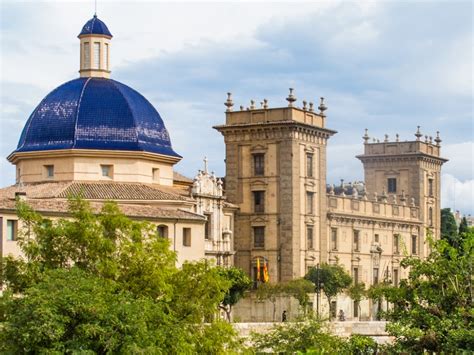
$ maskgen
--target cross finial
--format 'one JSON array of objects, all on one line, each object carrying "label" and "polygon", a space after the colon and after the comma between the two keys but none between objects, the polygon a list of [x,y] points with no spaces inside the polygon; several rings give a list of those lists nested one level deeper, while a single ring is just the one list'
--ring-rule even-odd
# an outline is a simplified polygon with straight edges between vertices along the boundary
[{"label": "cross finial", "polygon": [[208,173],[208,161],[207,157],[204,157],[203,162],[204,160],[204,172],[207,173]]}]

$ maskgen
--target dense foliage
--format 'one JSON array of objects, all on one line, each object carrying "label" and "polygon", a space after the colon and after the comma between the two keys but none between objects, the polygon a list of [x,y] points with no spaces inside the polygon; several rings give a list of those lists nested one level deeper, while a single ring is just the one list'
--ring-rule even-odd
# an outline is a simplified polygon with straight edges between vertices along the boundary
[{"label": "dense foliage", "polygon": [[454,216],[450,208],[442,208],[441,211],[441,238],[446,239],[451,246],[458,247],[459,243],[458,242],[458,230]]},{"label": "dense foliage", "polygon": [[227,268],[219,268],[219,275],[230,282],[230,286],[228,290],[225,295],[220,308],[226,312],[227,318],[230,322],[230,315],[232,310],[232,306],[236,304],[240,299],[244,297],[244,293],[252,287],[252,281],[248,276],[242,269],[235,267],[231,267]]},{"label": "dense foliage", "polygon": [[309,270],[304,279],[310,280],[315,286],[315,291],[319,288],[323,291],[328,301],[328,305],[338,294],[342,292],[350,286],[352,282],[352,278],[342,266],[338,264],[330,264],[324,263],[318,268],[313,267]]},{"label": "dense foliage", "polygon": [[227,294],[232,283],[223,276],[219,268],[213,267],[207,262],[186,263],[179,269],[175,267],[176,255],[170,249],[167,239],[157,237],[155,227],[149,223],[133,221],[124,216],[113,202],[105,204],[101,211],[93,211],[88,203],[79,199],[70,200],[71,218],[52,221],[34,212],[25,204],[19,204],[18,213],[26,229],[18,241],[25,257],[15,259],[9,256],[2,261],[2,280],[7,288],[0,300],[0,352],[13,353],[63,352],[134,353],[140,352],[157,353],[211,353],[229,351],[236,345],[234,339],[235,333],[230,324],[215,319],[216,310]]},{"label": "dense foliage", "polygon": [[450,245],[447,240],[442,239],[436,242],[430,241],[432,252],[425,261],[415,257],[405,258],[400,265],[410,268],[408,279],[400,281],[399,288],[387,285],[379,288],[380,295],[386,298],[393,306],[385,315],[390,322],[387,327],[390,334],[396,338],[394,349],[398,351],[413,353],[431,352],[442,353],[460,353],[464,351],[474,351],[474,295],[473,290],[474,232],[467,232],[461,244],[457,248]]}]

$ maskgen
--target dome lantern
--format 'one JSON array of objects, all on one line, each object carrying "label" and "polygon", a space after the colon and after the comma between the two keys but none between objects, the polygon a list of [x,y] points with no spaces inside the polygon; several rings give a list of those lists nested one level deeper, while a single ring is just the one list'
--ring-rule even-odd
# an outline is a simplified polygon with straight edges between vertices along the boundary
[{"label": "dome lantern", "polygon": [[78,37],[80,40],[80,77],[91,77],[110,78],[110,42],[112,38],[112,35],[105,24],[94,14],[93,18],[88,21],[83,27]]}]

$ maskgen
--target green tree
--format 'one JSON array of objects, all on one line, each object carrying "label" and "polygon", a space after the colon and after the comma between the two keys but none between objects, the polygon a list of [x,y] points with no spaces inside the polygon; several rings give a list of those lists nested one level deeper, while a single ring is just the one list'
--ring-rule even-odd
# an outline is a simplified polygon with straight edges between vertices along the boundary
[{"label": "green tree", "polygon": [[332,265],[332,264],[323,263],[319,268],[312,267],[305,276],[305,279],[310,280],[315,286],[316,289],[319,283],[328,301],[328,304],[331,305],[331,301],[340,293],[342,292],[350,286],[352,282],[352,278],[341,265],[337,264]]},{"label": "green tree", "polygon": [[295,279],[288,282],[282,285],[283,292],[288,295],[294,297],[298,302],[303,311],[303,314],[306,315],[310,299],[308,295],[309,294],[314,292],[314,286],[312,282],[303,278],[298,278],[300,279]]},{"label": "green tree", "polygon": [[367,297],[367,291],[365,287],[365,283],[361,282],[360,282],[352,284],[349,288],[348,287],[346,292],[349,297],[356,303],[359,309],[358,310],[358,314],[360,319],[360,303],[363,299]]},{"label": "green tree", "polygon": [[442,208],[441,211],[441,238],[446,239],[451,246],[458,247],[459,241],[456,222],[453,214],[450,208]]},{"label": "green tree", "polygon": [[252,281],[248,276],[242,269],[235,267],[226,267],[228,268],[219,267],[217,269],[221,277],[230,282],[230,286],[220,306],[226,313],[227,319],[229,322],[231,316],[232,308],[240,299],[244,297],[244,293],[249,290],[252,286]]},{"label": "green tree", "polygon": [[[25,227],[19,240],[24,257],[17,258],[7,257],[2,260],[1,277],[7,290],[0,299],[0,352],[23,353],[89,351],[103,353],[107,352],[128,353],[146,352],[157,353],[195,353],[202,350],[210,353],[228,351],[235,345],[235,333],[224,322],[214,319],[215,312],[227,293],[231,283],[205,261],[186,263],[179,269],[175,267],[176,255],[170,250],[168,241],[157,236],[155,226],[149,223],[133,221],[122,214],[115,203],[106,203],[101,210],[93,210],[88,202],[78,199],[70,199],[70,218],[63,218],[53,221],[36,213],[23,203],[18,205],[18,213]],[[12,295],[19,292],[20,297]]]},{"label": "green tree", "polygon": [[474,232],[468,232],[459,248],[453,247],[444,239],[434,242],[430,238],[429,242],[433,252],[424,260],[414,257],[408,257],[402,260],[401,265],[409,270],[408,279],[400,281],[399,287],[386,285],[378,289],[379,294],[386,298],[393,306],[387,312],[386,316],[390,323],[386,326],[389,333],[395,337],[394,351],[413,353],[433,352],[438,353],[457,353],[474,351],[473,274],[474,248]]}]

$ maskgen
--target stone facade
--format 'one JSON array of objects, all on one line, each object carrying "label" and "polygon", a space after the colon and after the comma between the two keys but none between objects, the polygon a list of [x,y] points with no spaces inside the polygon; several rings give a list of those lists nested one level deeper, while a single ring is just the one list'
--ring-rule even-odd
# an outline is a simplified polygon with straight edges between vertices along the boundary
[{"label": "stone facade", "polygon": [[[364,137],[364,154],[357,157],[363,163],[366,183],[346,184],[336,187],[326,185],[326,144],[335,131],[326,128],[325,104],[322,98],[318,113],[314,112],[313,104],[304,102],[302,108],[294,106],[295,96],[290,88],[289,105],[283,108],[269,108],[266,100],[260,109],[253,105],[245,110],[233,111],[233,103],[230,93],[227,101],[226,124],[214,127],[223,134],[226,147],[226,191],[229,201],[239,206],[235,219],[235,264],[247,271],[256,282],[256,259],[268,262],[270,282],[282,282],[304,276],[310,268],[324,262],[342,264],[357,282],[363,282],[369,286],[383,280],[397,283],[408,274],[398,264],[405,255],[424,257],[428,254],[426,238],[429,229],[435,238],[439,237],[440,182],[441,166],[446,160],[440,157],[440,139],[425,138],[424,142],[418,128],[415,141],[400,142],[398,137],[391,143],[387,135],[384,142],[371,142],[367,132]],[[378,305],[365,300],[359,306],[343,295],[331,307],[334,311],[342,309],[349,319],[369,319],[375,317]],[[241,317],[253,320],[254,305],[242,305]]]}]

